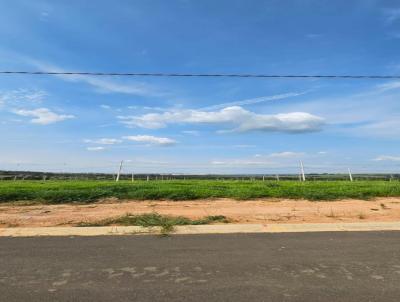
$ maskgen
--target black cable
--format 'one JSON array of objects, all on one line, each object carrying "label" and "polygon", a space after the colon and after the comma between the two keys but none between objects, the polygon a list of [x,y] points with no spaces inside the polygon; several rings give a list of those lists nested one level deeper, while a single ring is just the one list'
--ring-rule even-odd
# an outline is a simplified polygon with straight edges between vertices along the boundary
[{"label": "black cable", "polygon": [[309,78],[332,79],[400,79],[400,75],[285,75],[263,74],[197,74],[175,73],[125,73],[103,72],[57,72],[35,71],[0,71],[0,74],[7,75],[13,75],[17,74],[24,75],[76,75],[99,76],[133,76],[142,77],[140,76],[149,77],[223,77],[246,78],[284,78],[288,79],[297,78],[301,78],[305,79]]}]

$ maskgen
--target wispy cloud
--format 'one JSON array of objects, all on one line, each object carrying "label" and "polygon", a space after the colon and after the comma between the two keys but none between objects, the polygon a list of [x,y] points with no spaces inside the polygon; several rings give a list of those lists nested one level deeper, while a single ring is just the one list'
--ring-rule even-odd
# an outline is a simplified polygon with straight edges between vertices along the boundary
[{"label": "wispy cloud", "polygon": [[4,106],[6,105],[10,107],[17,106],[36,105],[42,103],[48,95],[47,91],[35,89],[16,89],[14,90],[4,91],[0,91],[0,106]]},{"label": "wispy cloud", "polygon": [[168,108],[159,107],[155,106],[142,106],[132,105],[127,107],[128,109],[137,110],[137,109],[141,110],[158,111],[166,111]]},{"label": "wispy cloud", "polygon": [[[97,92],[106,93],[113,93],[128,94],[142,96],[165,96],[167,93],[160,91],[160,90],[145,83],[135,81],[123,82],[119,82],[102,77],[95,76],[79,75],[54,75],[57,77],[65,81],[72,82],[81,82],[89,85],[95,88]],[[28,58],[25,58],[25,61],[29,64],[37,68],[41,71],[52,72],[66,72],[68,71],[58,66],[53,65],[49,63],[44,62]]]},{"label": "wispy cloud", "polygon": [[[170,146],[178,143],[174,140],[169,138],[146,135],[134,135],[132,136],[124,136],[121,138],[110,138],[88,139],[84,139],[84,143],[99,145],[107,145],[109,146],[123,143],[125,141],[132,141],[141,143],[145,143],[149,145]],[[103,147],[87,147],[94,150],[97,148],[105,148]]]},{"label": "wispy cloud", "polygon": [[388,37],[394,39],[400,39],[400,32],[390,32],[389,34],[388,32]]},{"label": "wispy cloud", "polygon": [[396,139],[400,138],[400,116],[395,117],[387,117],[387,120],[370,122],[364,125],[357,126],[357,127],[349,132],[356,135],[360,135],[364,136],[367,135],[372,137],[392,139]]},{"label": "wispy cloud", "polygon": [[211,165],[224,166],[230,167],[247,166],[264,166],[269,167],[275,164],[273,161],[260,160],[242,159],[233,159],[231,160],[217,160],[211,161]]},{"label": "wispy cloud", "polygon": [[399,139],[400,135],[400,118],[399,113],[400,81],[388,81],[388,82],[372,86],[355,93],[346,93],[333,97],[328,95],[315,99],[309,99],[304,102],[299,102],[292,104],[284,104],[280,105],[281,110],[301,110],[307,112],[313,112],[315,115],[324,117],[328,126],[328,131],[332,131],[346,136],[369,137],[389,139]]},{"label": "wispy cloud", "polygon": [[231,147],[238,148],[255,148],[256,146],[257,145],[243,144],[237,144],[239,145],[234,145]]},{"label": "wispy cloud", "polygon": [[169,124],[179,124],[183,123],[194,124],[214,124],[216,125],[225,124],[231,125],[235,128],[228,130],[224,130],[224,132],[235,131],[239,132],[256,131],[287,132],[291,133],[320,131],[324,123],[324,119],[306,112],[294,112],[271,115],[263,114],[257,114],[246,110],[239,106],[232,106],[216,111],[184,110],[177,110],[160,113],[152,113],[139,116],[118,116],[122,123],[130,127],[139,127],[152,129],[156,129],[165,127]]},{"label": "wispy cloud", "polygon": [[32,121],[30,122],[35,124],[46,125],[66,120],[75,118],[75,116],[73,115],[58,114],[52,111],[47,108],[37,108],[39,109],[27,110],[21,109],[13,111],[13,113],[17,114],[17,115],[29,117],[35,117],[29,121]]},{"label": "wispy cloud", "polygon": [[168,146],[175,145],[177,142],[174,140],[169,138],[163,137],[159,137],[147,135],[136,135],[134,136],[124,136],[123,139],[131,141],[139,142],[154,145],[164,146]]},{"label": "wispy cloud", "polygon": [[96,147],[87,147],[86,149],[89,151],[101,151],[105,150],[105,147],[98,146]]},{"label": "wispy cloud", "polygon": [[377,157],[373,160],[376,161],[400,161],[400,156],[395,156],[385,155],[381,155]]},{"label": "wispy cloud", "polygon": [[306,33],[306,38],[311,39],[315,39],[319,38],[323,36],[322,34],[312,33],[308,33],[307,35]]},{"label": "wispy cloud", "polygon": [[271,168],[284,167],[299,167],[298,160],[300,158],[315,158],[315,154],[307,154],[302,152],[284,151],[281,152],[277,152],[266,154],[255,154],[254,156],[241,158],[227,159],[218,159],[211,162],[211,164],[219,166],[231,167],[235,167],[239,166],[244,167],[267,167]]},{"label": "wispy cloud", "polygon": [[266,96],[255,98],[232,102],[224,103],[198,109],[204,111],[220,109],[222,108],[234,106],[239,106],[250,105],[264,102],[281,100],[284,99],[292,97],[300,96],[305,94],[309,92],[307,91],[303,92],[294,92],[288,93],[269,96]]},{"label": "wispy cloud", "polygon": [[194,136],[199,136],[200,132],[201,131],[193,130],[186,130],[182,131],[182,133]]},{"label": "wispy cloud", "polygon": [[301,152],[297,152],[285,151],[284,152],[274,153],[269,154],[268,157],[273,158],[294,158],[299,157],[304,155],[305,154]]},{"label": "wispy cloud", "polygon": [[400,19],[400,8],[389,8],[391,9],[386,9],[383,11],[385,18],[385,22],[388,24],[390,24]]},{"label": "wispy cloud", "polygon": [[47,22],[50,15],[48,11],[42,11],[41,13],[40,11],[40,15],[39,17],[40,21],[46,22],[46,20]]},{"label": "wispy cloud", "polygon": [[85,143],[89,143],[105,145],[110,145],[117,144],[122,142],[122,140],[113,138],[101,138],[99,139],[85,139],[84,141]]},{"label": "wispy cloud", "polygon": [[29,122],[36,124],[46,125],[66,120],[75,118],[75,115],[65,114],[59,114],[47,108],[42,107],[34,108],[43,103],[48,94],[47,91],[35,89],[14,89],[16,90],[0,91],[0,110],[6,111],[20,116],[31,117],[35,117]]},{"label": "wispy cloud", "polygon": [[383,92],[388,91],[396,89],[400,89],[400,81],[391,81],[386,83],[377,85],[377,90]]}]

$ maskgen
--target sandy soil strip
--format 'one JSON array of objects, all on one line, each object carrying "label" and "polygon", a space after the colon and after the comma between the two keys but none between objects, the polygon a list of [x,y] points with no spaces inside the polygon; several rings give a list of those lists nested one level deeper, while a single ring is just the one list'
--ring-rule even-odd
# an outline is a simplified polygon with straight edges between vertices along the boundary
[{"label": "sandy soil strip", "polygon": [[224,215],[229,218],[235,223],[272,223],[276,224],[287,223],[371,222],[400,221],[400,198],[378,198],[370,201],[360,200],[323,201],[314,202],[305,200],[271,199],[263,199],[247,201],[239,201],[227,199],[185,201],[133,201],[129,200],[123,201],[108,200],[88,205],[34,205],[28,206],[0,205],[0,227],[32,227],[55,226],[71,226],[83,221],[95,221],[111,217],[123,215],[127,213],[136,214],[155,212],[168,215],[178,215],[193,218],[198,218],[210,215]]}]

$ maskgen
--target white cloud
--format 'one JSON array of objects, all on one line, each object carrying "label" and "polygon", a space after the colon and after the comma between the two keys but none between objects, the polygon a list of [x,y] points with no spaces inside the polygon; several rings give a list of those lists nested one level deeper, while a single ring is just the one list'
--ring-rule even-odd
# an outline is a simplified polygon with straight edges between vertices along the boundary
[{"label": "white cloud", "polygon": [[42,108],[30,109],[33,107],[37,107],[37,105],[41,104],[48,95],[48,93],[42,90],[34,89],[17,89],[13,90],[0,92],[0,109],[22,116],[34,117],[31,121],[32,123],[44,125],[50,124],[62,121],[69,119],[76,118],[72,115],[60,114],[54,112],[47,108]]},{"label": "white cloud", "polygon": [[147,135],[138,135],[134,136],[124,136],[123,139],[131,141],[147,143],[148,144],[153,145],[168,146],[176,144],[176,141],[172,139],[164,137],[159,137]]},{"label": "white cloud", "polygon": [[400,161],[400,156],[395,156],[385,155],[381,155],[377,157],[373,160],[378,161]]},{"label": "white cloud", "polygon": [[233,106],[224,108],[218,111],[182,110],[175,110],[162,113],[151,113],[138,116],[119,116],[123,123],[129,127],[139,127],[152,129],[156,129],[165,127],[169,124],[185,123],[198,124],[227,124],[235,127],[227,132],[232,131],[244,132],[257,130],[262,131],[288,132],[292,133],[301,132],[310,132],[320,130],[324,124],[324,119],[306,112],[294,112],[271,115],[263,114],[257,114],[246,110],[239,106]]},{"label": "white cloud", "polygon": [[111,109],[111,106],[103,104],[99,106],[101,107],[99,108],[106,109]]},{"label": "white cloud", "polygon": [[49,110],[50,109],[44,108],[37,108],[39,109],[27,110],[21,109],[12,111],[14,113],[21,116],[34,117],[31,121],[32,123],[44,125],[50,124],[62,121],[69,119],[75,118],[75,116],[71,115],[58,114]]},{"label": "white cloud", "polygon": [[96,147],[87,147],[86,149],[89,151],[100,151],[105,150],[105,148],[100,146]]},{"label": "white cloud", "polygon": [[90,143],[106,145],[110,145],[117,144],[122,142],[122,140],[111,138],[101,138],[99,139],[85,139],[84,142],[86,143]]}]

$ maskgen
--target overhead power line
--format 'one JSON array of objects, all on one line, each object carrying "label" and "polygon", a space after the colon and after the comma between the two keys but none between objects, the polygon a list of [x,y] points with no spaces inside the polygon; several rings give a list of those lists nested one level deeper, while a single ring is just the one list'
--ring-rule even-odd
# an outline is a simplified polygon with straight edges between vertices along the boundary
[{"label": "overhead power line", "polygon": [[272,78],[277,79],[281,78],[290,79],[306,79],[310,78],[313,79],[317,78],[322,79],[400,79],[400,75],[308,75],[302,74],[298,75],[292,74],[293,75],[283,74],[213,74],[191,73],[136,73],[130,72],[126,73],[110,72],[58,72],[36,71],[0,71],[0,74],[5,75],[70,75],[95,76],[121,76],[144,77],[220,77],[243,78]]}]

